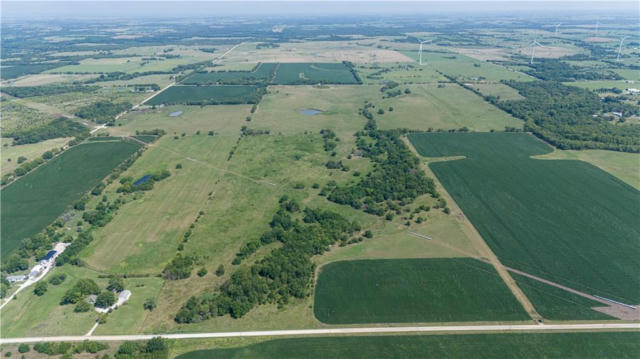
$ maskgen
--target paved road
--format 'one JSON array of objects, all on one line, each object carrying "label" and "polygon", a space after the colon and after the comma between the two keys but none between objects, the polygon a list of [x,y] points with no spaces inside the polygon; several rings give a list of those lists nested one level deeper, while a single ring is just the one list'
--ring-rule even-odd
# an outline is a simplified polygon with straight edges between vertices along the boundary
[{"label": "paved road", "polygon": [[[591,331],[640,330],[640,323],[610,323],[603,324],[586,323],[582,324],[564,324],[542,325],[529,324],[521,325],[477,325],[455,326],[421,326],[399,327],[374,327],[313,329],[291,330],[259,331],[233,332],[161,334],[121,335],[97,336],[90,336],[91,340],[100,341],[116,341],[147,340],[158,336],[168,339],[224,338],[237,337],[263,337],[286,336],[313,336],[337,334],[368,334],[391,333],[418,333],[441,332],[453,333],[460,332],[518,332],[541,331]],[[49,337],[0,338],[0,344],[30,343],[41,342],[74,342],[87,340],[88,336],[53,336]]]}]

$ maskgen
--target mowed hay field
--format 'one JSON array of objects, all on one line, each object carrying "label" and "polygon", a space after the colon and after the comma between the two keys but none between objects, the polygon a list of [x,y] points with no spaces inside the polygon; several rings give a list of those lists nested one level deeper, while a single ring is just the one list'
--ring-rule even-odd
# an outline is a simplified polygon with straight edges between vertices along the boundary
[{"label": "mowed hay field", "polygon": [[469,258],[436,258],[430,259],[368,260],[360,261],[343,261],[330,263],[321,268],[315,294],[314,313],[321,322],[332,324],[373,323],[430,322],[455,322],[528,320],[527,314],[491,265]]},{"label": "mowed hay field", "polygon": [[[492,81],[511,80],[524,81],[533,80],[533,78],[523,73],[512,70],[500,65],[474,59],[470,57],[457,53],[452,53],[430,52],[426,50],[423,53],[423,66],[432,67],[445,74],[456,78],[460,81]],[[417,61],[419,53],[417,51],[403,51],[403,53]]]},{"label": "mowed hay field", "polygon": [[255,86],[234,85],[232,86],[172,86],[146,102],[147,105],[156,105],[165,104],[169,105],[178,104],[236,104],[257,103],[260,99],[259,88]]},{"label": "mowed hay field", "polygon": [[191,351],[180,355],[176,359],[235,358],[398,358],[516,358],[520,359],[533,358],[635,358],[640,350],[640,332],[615,332],[613,333],[552,333],[485,334],[443,335],[320,337],[275,339],[239,347]]},{"label": "mowed hay field", "polygon": [[430,167],[491,248],[505,265],[563,284],[575,289],[630,303],[640,303],[640,244],[637,240],[640,236],[639,208],[640,192],[626,183],[590,164],[581,161],[539,160],[529,157],[550,152],[550,147],[528,134],[500,133],[425,133],[408,135],[411,141],[421,155],[430,157],[466,155],[466,159],[432,163]]},{"label": "mowed hay field", "polygon": [[[425,131],[430,128],[435,129],[458,129],[464,126],[475,131],[503,130],[505,126],[522,128],[522,121],[487,103],[478,96],[456,84],[434,84],[413,85],[407,86],[411,93],[374,102],[378,105],[373,111],[379,128],[384,129],[406,128]],[[376,113],[377,108],[381,108],[386,112],[381,115]],[[393,111],[389,111],[389,107],[393,107]]]},{"label": "mowed hay field", "polygon": [[120,141],[116,142],[94,142],[75,146],[1,190],[1,197],[2,215],[1,219],[2,231],[2,258],[5,259],[11,251],[17,248],[21,240],[37,233],[61,215],[66,208],[76,201],[110,172],[116,166],[140,148],[139,144],[129,142]]}]

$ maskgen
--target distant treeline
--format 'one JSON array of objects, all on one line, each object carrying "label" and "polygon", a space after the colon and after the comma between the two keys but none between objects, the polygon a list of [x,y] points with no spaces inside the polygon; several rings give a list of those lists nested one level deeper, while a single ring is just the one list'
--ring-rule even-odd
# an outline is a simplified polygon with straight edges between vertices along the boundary
[{"label": "distant treeline", "polygon": [[99,101],[89,105],[81,107],[76,111],[75,115],[81,118],[91,120],[97,123],[105,123],[114,121],[115,116],[131,108],[132,104],[129,102],[125,102],[115,103],[107,101]]},{"label": "distant treeline", "polygon": [[18,98],[22,98],[40,96],[50,96],[64,93],[75,92],[89,93],[97,91],[100,87],[96,86],[75,85],[53,85],[35,86],[13,87],[6,87],[2,88],[2,92]]},{"label": "distant treeline", "polygon": [[581,80],[621,80],[622,77],[609,69],[594,69],[584,68],[572,65],[560,60],[554,59],[537,59],[535,63],[528,65],[531,69],[523,72],[543,80],[563,82]]},{"label": "distant treeline", "polygon": [[89,132],[88,128],[82,124],[64,117],[60,117],[44,125],[28,129],[5,133],[2,137],[13,137],[13,145],[20,145],[41,142],[49,139],[65,137],[84,137],[88,136]]}]

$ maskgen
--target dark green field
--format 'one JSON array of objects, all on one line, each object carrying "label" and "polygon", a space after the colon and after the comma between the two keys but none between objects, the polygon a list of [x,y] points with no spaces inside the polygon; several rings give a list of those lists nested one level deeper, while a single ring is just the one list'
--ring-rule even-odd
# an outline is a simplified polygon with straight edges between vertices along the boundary
[{"label": "dark green field", "polygon": [[308,84],[326,83],[327,84],[358,84],[357,80],[346,65],[342,63],[280,63],[273,83],[281,85]]},{"label": "dark green field", "polygon": [[274,76],[277,65],[276,63],[260,63],[251,71],[223,71],[201,72],[195,72],[184,79],[181,83],[186,84],[198,85],[209,84],[268,84]]},{"label": "dark green field", "polygon": [[613,176],[586,162],[576,161],[530,159],[531,155],[547,153],[551,148],[528,134],[500,133],[430,133],[409,135],[410,140],[422,155],[432,157],[465,155],[467,159],[432,163],[430,167],[470,220],[504,264],[583,291],[634,304],[640,302],[640,225],[640,192]]},{"label": "dark green field", "polygon": [[200,105],[233,104],[239,104],[258,103],[262,95],[262,88],[255,86],[250,86],[240,85],[238,86],[172,86],[156,96],[149,100],[146,104],[151,105],[157,105],[162,104],[171,105],[175,104]]},{"label": "dark green field", "polygon": [[200,350],[178,355],[176,359],[273,358],[438,358],[516,358],[520,359],[533,358],[637,358],[640,351],[640,332],[620,332],[618,333],[564,333],[542,334],[538,333],[516,334],[478,334],[456,335],[326,337],[277,339],[237,348],[223,349]]},{"label": "dark green field", "polygon": [[527,320],[528,316],[491,265],[468,258],[455,258],[453,259],[414,259],[343,261],[328,264],[321,269],[315,293],[314,314],[322,322],[331,324],[425,322],[492,321]]},{"label": "dark green field", "polygon": [[593,307],[602,307],[604,304],[576,295],[558,288],[553,287],[527,277],[512,273],[511,275],[521,289],[534,305],[536,310],[543,318],[551,320],[615,320],[615,318],[591,309]]},{"label": "dark green field", "polygon": [[141,146],[134,143],[119,141],[121,142],[94,142],[75,146],[50,161],[2,190],[0,194],[2,211],[1,226],[2,259],[6,259],[10,252],[18,247],[22,239],[36,234],[62,214],[65,209],[76,201],[110,172],[117,165],[136,151]]}]

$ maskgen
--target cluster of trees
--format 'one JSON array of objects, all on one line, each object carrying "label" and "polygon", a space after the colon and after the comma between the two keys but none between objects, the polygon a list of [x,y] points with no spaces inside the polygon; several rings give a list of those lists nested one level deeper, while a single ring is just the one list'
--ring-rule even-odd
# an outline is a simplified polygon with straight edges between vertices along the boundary
[{"label": "cluster of trees", "polygon": [[253,136],[264,135],[268,135],[270,134],[270,130],[261,130],[251,129],[246,126],[242,126],[241,129],[241,136]]},{"label": "cluster of trees", "polygon": [[108,101],[99,101],[92,104],[81,107],[76,111],[75,115],[81,118],[91,120],[97,123],[109,123],[114,121],[115,116],[131,108],[132,104],[129,102],[124,102],[116,103]]},{"label": "cluster of trees", "polygon": [[13,137],[13,145],[18,145],[36,143],[55,138],[66,137],[79,137],[83,138],[89,136],[89,131],[87,127],[80,123],[64,117],[60,117],[44,125],[24,130],[20,130],[3,134],[4,137]]},{"label": "cluster of trees", "polygon": [[139,191],[148,191],[153,189],[155,181],[156,183],[170,176],[171,174],[167,169],[156,171],[139,179],[136,182],[132,176],[127,176],[123,177],[119,180],[121,185],[117,190],[118,193],[129,193]]},{"label": "cluster of trees", "polygon": [[323,139],[324,145],[324,150],[327,152],[333,151],[336,148],[337,144],[340,140],[336,135],[334,131],[330,129],[321,129],[320,133]]},{"label": "cluster of trees", "polygon": [[361,84],[363,83],[357,71],[356,70],[355,64],[349,61],[343,61],[342,63],[347,67],[355,79],[357,84]]},{"label": "cluster of trees", "polygon": [[252,240],[251,251],[255,251],[258,247],[277,241],[283,244],[252,265],[236,270],[226,282],[213,294],[206,294],[200,297],[191,297],[174,318],[177,323],[188,323],[197,322],[212,317],[229,315],[235,318],[241,317],[258,305],[268,303],[286,304],[292,298],[303,298],[309,295],[313,280],[315,265],[311,260],[312,256],[322,254],[334,243],[348,241],[350,235],[361,229],[358,223],[352,222],[339,214],[331,211],[307,208],[301,211],[297,202],[282,197],[279,209],[270,223],[271,228],[257,240]]},{"label": "cluster of trees", "polygon": [[4,273],[0,273],[0,299],[4,299],[6,296],[11,284],[8,280],[6,275]]},{"label": "cluster of trees", "polygon": [[104,73],[97,77],[92,79],[85,80],[84,83],[88,84],[93,83],[109,81],[114,81],[118,80],[123,81],[130,80],[139,77],[151,75],[164,74],[169,74],[173,72],[159,71],[147,71],[145,72],[126,73],[124,72],[114,72]]},{"label": "cluster of trees", "polygon": [[159,337],[155,337],[145,343],[141,342],[126,342],[121,345],[115,355],[115,359],[167,359],[169,354],[168,346],[165,340]]},{"label": "cluster of trees", "polygon": [[604,69],[600,70],[578,67],[557,59],[544,59],[536,59],[536,63],[528,65],[531,69],[524,72],[530,75],[546,81],[552,81],[564,82],[580,80],[621,80],[622,78],[616,73],[608,69]]},{"label": "cluster of trees", "polygon": [[15,97],[22,98],[41,96],[50,96],[59,94],[72,92],[89,93],[97,91],[100,87],[96,86],[88,86],[75,84],[69,85],[55,84],[57,85],[32,86],[10,87],[4,87],[1,91]]},{"label": "cluster of trees", "polygon": [[334,185],[326,189],[323,193],[328,193],[327,198],[331,201],[341,204],[349,205],[357,209],[363,209],[367,212],[381,216],[393,209],[392,202],[397,202],[403,205],[410,203],[417,197],[428,193],[435,197],[437,193],[433,180],[427,177],[419,167],[420,163],[403,142],[399,136],[403,133],[399,130],[383,131],[376,128],[375,120],[369,119],[364,131],[359,131],[356,135],[358,149],[364,157],[369,158],[374,164],[373,170],[361,178],[359,182],[343,186]]},{"label": "cluster of trees", "polygon": [[605,149],[629,152],[640,152],[640,126],[631,124],[618,125],[610,123],[602,114],[608,112],[621,112],[625,115],[637,113],[637,109],[630,105],[618,101],[614,98],[603,101],[594,93],[588,90],[570,86],[566,86],[558,82],[546,81],[522,82],[509,81],[505,83],[518,90],[525,100],[492,102],[507,112],[525,121],[525,130],[530,131],[540,138],[561,149]]},{"label": "cluster of trees", "polygon": [[96,295],[100,294],[100,289],[98,285],[91,279],[81,279],[75,283],[73,287],[66,291],[61,300],[60,305],[75,304],[79,302],[84,300],[87,296],[92,294]]},{"label": "cluster of trees", "polygon": [[[36,352],[50,356],[61,355],[67,354],[69,358],[71,358],[70,353],[75,354],[87,353],[94,354],[109,348],[108,344],[86,340],[79,343],[73,344],[65,342],[53,343],[55,342],[36,343],[33,348]],[[20,344],[18,348],[18,353],[26,353],[30,351],[29,344]]]},{"label": "cluster of trees", "polygon": [[192,256],[184,256],[180,253],[177,253],[175,257],[167,265],[163,271],[163,276],[167,279],[173,280],[184,279],[188,278],[191,274],[194,268],[195,260]]}]

